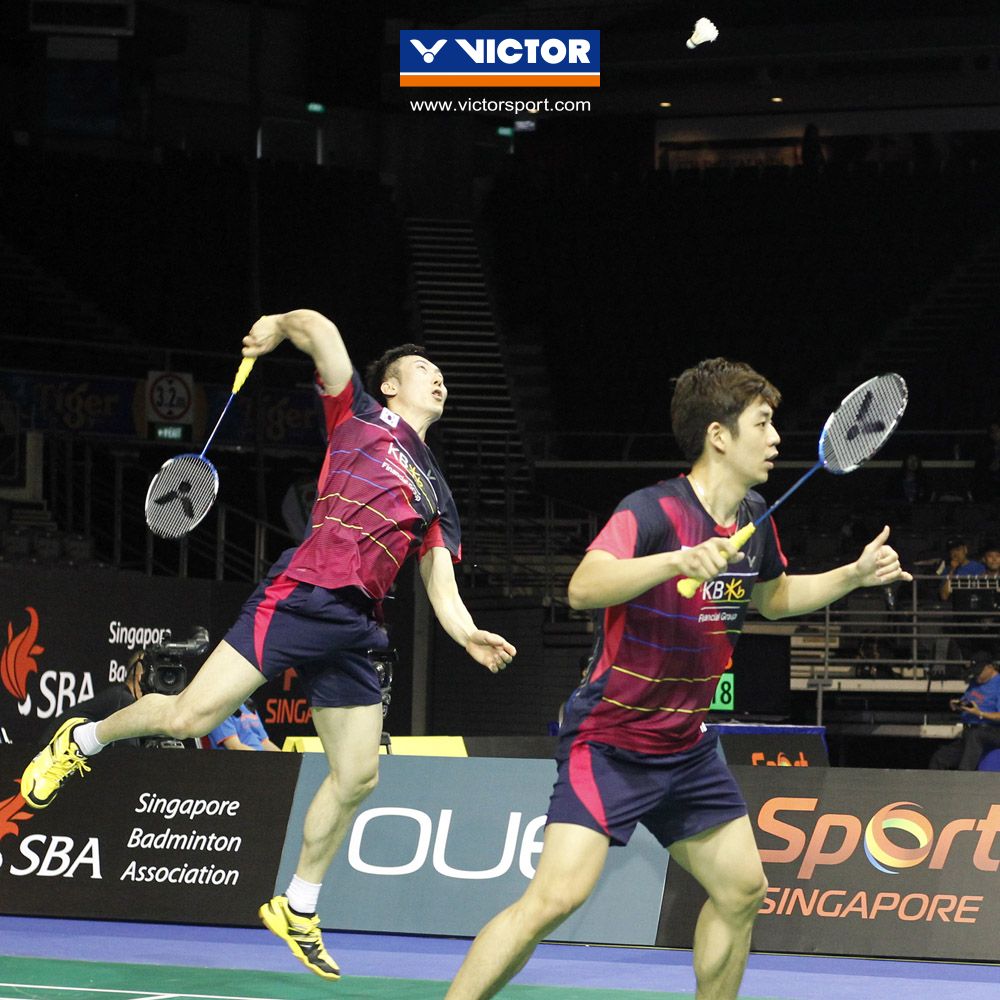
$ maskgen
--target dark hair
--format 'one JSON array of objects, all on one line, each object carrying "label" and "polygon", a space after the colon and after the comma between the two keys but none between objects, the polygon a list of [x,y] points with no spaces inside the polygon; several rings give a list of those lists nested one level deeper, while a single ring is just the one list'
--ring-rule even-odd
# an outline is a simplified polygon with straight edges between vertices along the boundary
[{"label": "dark hair", "polygon": [[747,364],[719,357],[705,360],[683,372],[674,382],[674,392],[671,404],[671,418],[673,434],[687,460],[694,463],[703,452],[706,430],[710,424],[717,421],[723,424],[734,436],[738,434],[738,417],[758,397],[775,409],[781,401],[781,394],[769,381]]},{"label": "dark hair", "polygon": [[426,357],[423,346],[411,343],[407,343],[388,350],[379,358],[368,365],[365,371],[365,382],[368,393],[384,404],[388,401],[382,392],[381,387],[386,378],[394,376],[393,367],[397,361],[404,357],[416,355]]}]

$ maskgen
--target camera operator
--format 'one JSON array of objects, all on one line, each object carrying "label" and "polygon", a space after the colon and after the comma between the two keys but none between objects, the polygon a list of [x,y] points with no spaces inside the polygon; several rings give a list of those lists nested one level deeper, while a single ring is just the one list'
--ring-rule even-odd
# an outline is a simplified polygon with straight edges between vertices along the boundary
[{"label": "camera operator", "polygon": [[[124,681],[110,685],[92,698],[78,703],[53,721],[44,738],[47,743],[66,719],[72,717],[82,717],[92,721],[100,721],[122,708],[132,704],[148,693],[177,694],[187,685],[188,677],[182,658],[198,655],[206,650],[209,642],[208,631],[199,626],[188,641],[171,642],[168,630],[166,642],[145,647],[132,655],[128,662]],[[134,738],[117,741],[116,746],[163,748],[183,748],[183,741],[154,736],[145,738]]]},{"label": "camera operator", "polygon": [[972,657],[969,686],[961,697],[950,701],[951,710],[960,712],[964,730],[961,735],[935,752],[929,764],[930,769],[976,770],[981,759],[987,752],[1000,747],[1000,670],[996,661],[998,657],[987,651],[979,651]]}]

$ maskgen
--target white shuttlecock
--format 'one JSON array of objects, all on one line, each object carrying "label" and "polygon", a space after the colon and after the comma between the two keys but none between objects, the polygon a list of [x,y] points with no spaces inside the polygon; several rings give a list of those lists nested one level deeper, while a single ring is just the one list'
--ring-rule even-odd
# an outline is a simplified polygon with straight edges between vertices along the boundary
[{"label": "white shuttlecock", "polygon": [[700,18],[695,24],[691,37],[687,40],[686,45],[690,50],[705,42],[713,42],[718,36],[718,30],[712,21],[706,18]]}]

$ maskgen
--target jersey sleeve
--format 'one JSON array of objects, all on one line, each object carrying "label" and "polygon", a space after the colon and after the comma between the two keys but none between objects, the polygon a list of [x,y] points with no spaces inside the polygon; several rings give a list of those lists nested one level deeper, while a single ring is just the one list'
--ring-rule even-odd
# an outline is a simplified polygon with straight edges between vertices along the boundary
[{"label": "jersey sleeve", "polygon": [[315,375],[315,387],[323,410],[326,433],[328,438],[336,427],[355,414],[374,409],[381,409],[381,405],[365,391],[361,378],[357,370],[353,368],[351,379],[341,392],[335,395],[327,394],[325,385],[317,371]]},{"label": "jersey sleeve", "polygon": [[759,533],[763,535],[764,543],[761,564],[761,568],[758,575],[758,582],[765,582],[781,576],[787,569],[788,561],[781,547],[776,524],[773,518],[768,518],[764,529]]},{"label": "jersey sleeve", "polygon": [[425,534],[420,547],[419,554],[420,559],[431,549],[437,547],[443,547],[448,550],[454,563],[460,562],[462,557],[460,523],[457,508],[449,491],[438,514],[432,521]]},{"label": "jersey sleeve", "polygon": [[606,551],[620,559],[639,557],[676,548],[677,540],[666,537],[665,527],[667,523],[656,501],[640,491],[625,498],[589,546],[587,551],[598,549]]}]

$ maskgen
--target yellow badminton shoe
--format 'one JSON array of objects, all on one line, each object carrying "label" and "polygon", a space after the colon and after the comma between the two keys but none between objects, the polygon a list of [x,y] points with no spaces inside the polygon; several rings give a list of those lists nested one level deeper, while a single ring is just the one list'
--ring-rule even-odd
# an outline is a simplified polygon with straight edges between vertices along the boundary
[{"label": "yellow badminton shoe", "polygon": [[47,807],[70,776],[76,773],[82,774],[90,771],[86,756],[82,754],[72,736],[72,731],[77,725],[88,722],[86,718],[77,717],[69,719],[61,725],[48,744],[32,760],[25,769],[20,780],[21,795],[29,806],[37,810]]},{"label": "yellow badminton shoe", "polygon": [[265,927],[287,942],[293,954],[314,973],[328,980],[340,979],[340,968],[325,949],[320,933],[318,915],[307,917],[292,912],[284,895],[278,895],[259,908],[259,915]]}]

